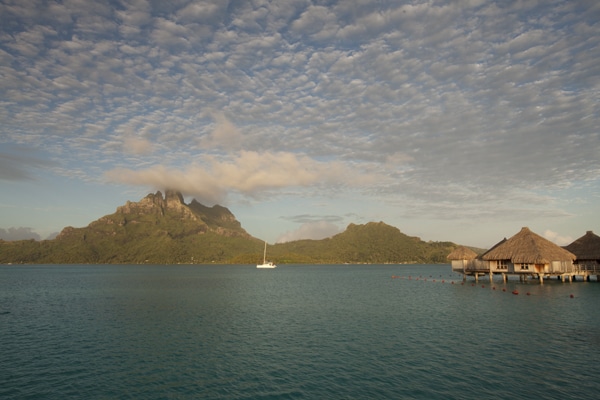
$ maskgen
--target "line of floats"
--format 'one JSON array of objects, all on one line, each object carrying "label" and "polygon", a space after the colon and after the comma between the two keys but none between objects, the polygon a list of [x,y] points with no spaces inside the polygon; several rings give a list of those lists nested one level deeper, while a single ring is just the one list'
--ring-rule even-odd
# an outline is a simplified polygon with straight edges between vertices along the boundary
[{"label": "line of floats", "polygon": [[[446,279],[441,279],[433,278],[430,274],[429,278],[419,275],[418,277],[414,277],[410,275],[408,276],[404,276],[392,275],[391,278],[394,279],[399,279],[428,282],[427,281],[435,283],[438,282],[442,284],[448,282],[452,285],[456,284],[454,280],[447,281]],[[519,295],[520,293],[516,288],[510,292],[514,295]],[[460,285],[464,286],[466,282],[461,280]],[[507,292],[507,288],[502,288],[502,292]],[[525,293],[528,296],[532,295],[529,291]],[[570,294],[569,298],[574,298],[574,294]],[[472,283],[471,286],[474,287],[476,286],[476,283]],[[496,286],[492,286],[492,290],[496,290]],[[486,287],[483,283],[480,288],[484,288]]]}]

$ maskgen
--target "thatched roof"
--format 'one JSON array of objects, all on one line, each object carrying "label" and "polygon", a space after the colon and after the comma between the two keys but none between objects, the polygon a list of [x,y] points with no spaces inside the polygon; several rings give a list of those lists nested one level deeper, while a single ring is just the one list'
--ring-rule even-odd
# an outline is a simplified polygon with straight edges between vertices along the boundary
[{"label": "thatched roof", "polygon": [[585,235],[576,240],[563,248],[575,254],[578,260],[600,260],[600,237],[596,235],[591,231],[587,231]]},{"label": "thatched roof", "polygon": [[553,261],[570,261],[575,260],[576,256],[572,253],[566,250],[546,239],[532,232],[525,226],[521,231],[505,241],[500,243],[481,257],[485,260],[509,260],[514,263],[548,264]]},{"label": "thatched roof", "polygon": [[487,255],[487,254],[495,249],[502,244],[508,240],[505,238],[504,238],[499,242],[497,243],[485,252],[479,256],[480,259],[484,259],[482,258]]},{"label": "thatched roof", "polygon": [[459,246],[447,256],[447,259],[452,260],[471,260],[476,258],[477,257],[477,253],[476,253],[472,250],[468,248],[463,246]]}]

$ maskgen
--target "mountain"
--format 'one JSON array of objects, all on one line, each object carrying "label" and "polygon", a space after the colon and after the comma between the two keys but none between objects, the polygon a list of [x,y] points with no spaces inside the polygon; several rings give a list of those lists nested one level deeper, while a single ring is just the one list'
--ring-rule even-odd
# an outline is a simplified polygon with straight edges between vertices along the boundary
[{"label": "mountain", "polygon": [[[167,190],[164,197],[161,191],[148,195],[138,202],[129,202],[117,208],[115,213],[103,217],[82,228],[66,227],[55,239],[42,241],[27,240],[10,242],[0,241],[0,263],[104,263],[117,264],[141,263],[164,264],[189,263],[229,263],[252,264],[262,260],[263,242],[247,233],[231,212],[226,208],[218,205],[207,207],[194,200],[190,204],[186,204],[181,194]],[[319,240],[302,240],[269,246],[269,258],[278,263],[447,263],[446,256],[458,246],[450,242],[424,242],[419,238],[406,235],[397,228],[381,222],[373,222],[362,225],[350,224],[345,231],[330,238]]]},{"label": "mountain", "polygon": [[406,235],[397,228],[381,222],[371,222],[363,225],[350,224],[345,231],[330,238],[319,240],[302,240],[275,245],[270,252],[272,256],[286,261],[295,262],[355,263],[447,263],[446,257],[457,245],[450,242],[424,242],[419,238]]},{"label": "mountain", "polygon": [[115,213],[103,217],[82,228],[65,227],[55,239],[39,242],[32,241],[4,242],[0,248],[0,262],[51,263],[196,263],[223,262],[231,259],[240,253],[261,253],[262,242],[248,234],[228,209],[220,206],[207,207],[194,200],[189,204],[185,204],[180,192],[166,191],[164,198],[161,191],[148,195],[139,202],[129,202],[117,208]]}]

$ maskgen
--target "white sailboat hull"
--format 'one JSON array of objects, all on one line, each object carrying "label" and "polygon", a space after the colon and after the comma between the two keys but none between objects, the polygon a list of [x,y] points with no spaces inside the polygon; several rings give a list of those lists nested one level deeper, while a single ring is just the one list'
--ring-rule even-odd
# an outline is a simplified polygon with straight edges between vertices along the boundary
[{"label": "white sailboat hull", "polygon": [[257,264],[257,268],[266,269],[266,268],[270,269],[278,267],[272,262],[267,262],[266,259],[266,253],[267,243],[265,240],[265,244],[263,258],[263,263],[261,264]]},{"label": "white sailboat hull", "polygon": [[276,265],[271,263],[266,263],[268,264],[259,264],[255,267],[258,268],[274,268],[278,267]]}]

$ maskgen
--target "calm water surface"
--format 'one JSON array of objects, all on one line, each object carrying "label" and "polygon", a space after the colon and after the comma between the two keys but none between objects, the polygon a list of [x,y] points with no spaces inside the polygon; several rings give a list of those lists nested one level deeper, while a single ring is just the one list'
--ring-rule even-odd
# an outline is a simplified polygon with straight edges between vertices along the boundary
[{"label": "calm water surface", "polygon": [[551,282],[543,284],[481,280],[476,284],[470,280],[463,285],[459,276],[451,274],[449,265],[285,266],[272,270],[258,270],[253,266],[6,266],[0,267],[0,399],[54,399],[77,398],[104,399],[384,399],[594,399],[600,397],[600,282]]}]

